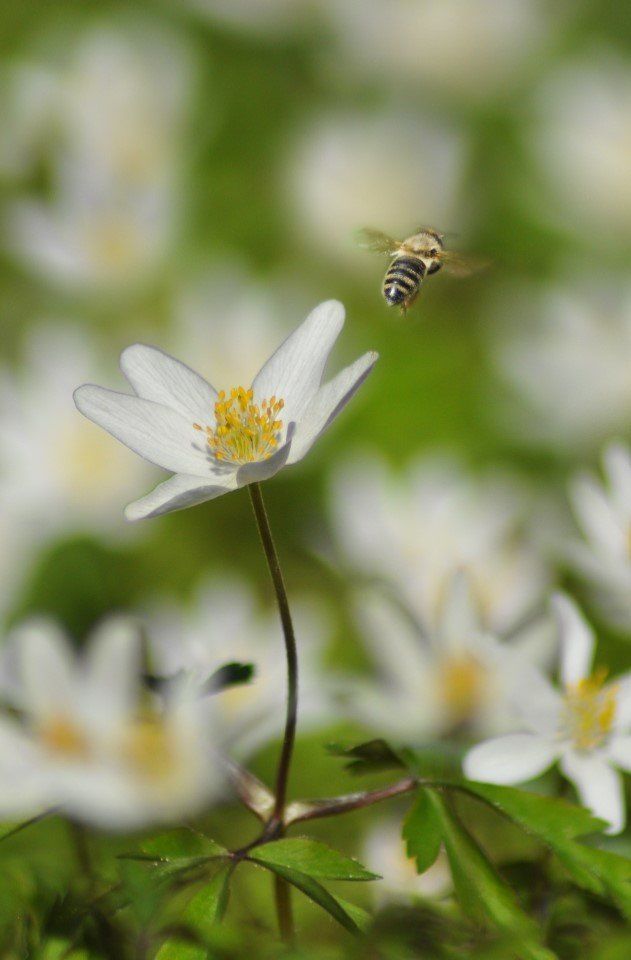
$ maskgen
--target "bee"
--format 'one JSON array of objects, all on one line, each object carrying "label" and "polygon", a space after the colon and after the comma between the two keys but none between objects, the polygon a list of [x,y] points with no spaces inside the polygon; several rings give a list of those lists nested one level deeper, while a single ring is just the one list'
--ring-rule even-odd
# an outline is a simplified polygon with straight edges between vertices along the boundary
[{"label": "bee", "polygon": [[444,244],[445,234],[429,227],[423,227],[403,241],[395,239],[379,231],[367,228],[360,232],[360,244],[371,251],[389,254],[392,258],[383,280],[382,293],[388,306],[399,306],[404,316],[416,299],[426,276],[436,273],[443,267],[453,275],[462,277],[469,276],[487,265],[485,261],[467,257],[445,249]]}]

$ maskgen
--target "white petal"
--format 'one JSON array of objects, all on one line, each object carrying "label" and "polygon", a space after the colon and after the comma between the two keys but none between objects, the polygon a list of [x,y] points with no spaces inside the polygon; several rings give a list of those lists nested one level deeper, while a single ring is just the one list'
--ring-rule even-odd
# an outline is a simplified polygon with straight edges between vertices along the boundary
[{"label": "white petal", "polygon": [[467,645],[467,641],[480,632],[479,615],[475,605],[470,576],[463,570],[458,570],[450,579],[441,612],[439,625],[441,642],[451,649],[458,650]]},{"label": "white petal", "polygon": [[612,737],[607,747],[607,756],[615,765],[628,772],[631,772],[631,735],[622,736],[618,735]]},{"label": "white petal", "polygon": [[604,466],[610,485],[612,497],[617,508],[622,515],[631,516],[631,455],[629,448],[620,443],[614,443],[608,444],[603,456]]},{"label": "white petal", "polygon": [[159,516],[208,501],[236,489],[236,473],[234,469],[218,482],[207,481],[200,477],[183,474],[177,474],[157,486],[147,495],[127,505],[124,511],[125,519],[131,522]]},{"label": "white petal", "polygon": [[270,457],[264,460],[240,465],[237,471],[237,486],[241,488],[251,483],[264,481],[272,477],[288,463],[292,449],[292,443],[295,431],[295,425],[291,423],[288,430],[286,442]]},{"label": "white petal", "polygon": [[625,815],[622,780],[618,772],[607,763],[606,759],[596,753],[580,753],[574,750],[568,750],[562,757],[560,763],[562,772],[576,787],[581,803],[589,809],[596,816],[608,822],[610,826],[607,833],[620,833],[624,825]]},{"label": "white petal", "polygon": [[138,396],[177,410],[189,419],[200,420],[205,424],[214,423],[214,406],[217,396],[215,389],[211,386],[198,374],[186,365],[157,348],[142,344],[134,344],[123,351],[120,362],[122,371]]},{"label": "white petal", "polygon": [[304,457],[313,444],[338,415],[349,401],[368,375],[378,358],[378,354],[370,351],[344,369],[330,381],[319,389],[298,423],[287,464],[294,463]]},{"label": "white petal", "polygon": [[21,677],[25,710],[38,718],[45,719],[73,709],[77,684],[76,659],[69,642],[61,631],[52,623],[42,620],[26,624],[14,633],[19,645]]},{"label": "white petal", "polygon": [[580,612],[576,604],[567,596],[561,593],[556,593],[552,599],[552,607],[557,621],[560,645],[560,677],[562,684],[566,687],[573,686],[590,675],[595,642],[593,631]]},{"label": "white petal", "polygon": [[622,558],[626,557],[626,544],[622,526],[603,490],[595,481],[588,477],[582,477],[574,481],[570,486],[570,495],[578,521],[588,539],[604,554],[613,554]]},{"label": "white petal", "polygon": [[528,781],[542,774],[557,758],[559,754],[558,746],[552,739],[532,734],[511,734],[489,740],[474,747],[466,754],[463,763],[464,774],[470,779],[499,784],[514,784]]},{"label": "white petal", "polygon": [[306,319],[280,346],[258,373],[253,383],[256,399],[269,398],[273,395],[284,400],[283,418],[286,423],[299,420],[308,404],[315,395],[321,383],[328,356],[343,326],[344,320],[344,309],[341,303],[332,300],[322,303],[312,311]]},{"label": "white petal", "polygon": [[631,671],[611,679],[611,685],[615,688],[616,694],[616,710],[614,720],[614,726],[616,730],[625,731],[631,731]]},{"label": "white petal", "polygon": [[194,421],[174,410],[153,402],[88,384],[75,391],[75,402],[80,412],[103,428],[143,458],[165,469],[178,473],[186,473],[208,478],[219,471],[207,453],[203,437],[193,426]]},{"label": "white petal", "polygon": [[377,590],[373,589],[356,593],[353,602],[355,617],[361,631],[362,638],[387,684],[398,690],[418,691],[418,696],[426,678],[434,682],[437,667],[436,658],[428,644],[410,618],[394,603]]},{"label": "white petal", "polygon": [[140,637],[138,624],[130,617],[111,617],[99,625],[90,637],[84,664],[84,680],[81,691],[83,712],[86,717],[95,719],[98,726],[107,726],[125,723],[132,715],[138,703],[141,660],[140,655]]}]

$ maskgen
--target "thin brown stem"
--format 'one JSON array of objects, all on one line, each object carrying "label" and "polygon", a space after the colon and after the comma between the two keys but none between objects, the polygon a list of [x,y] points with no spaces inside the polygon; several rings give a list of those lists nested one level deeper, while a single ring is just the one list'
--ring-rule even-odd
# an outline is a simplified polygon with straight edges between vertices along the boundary
[{"label": "thin brown stem", "polygon": [[416,789],[418,782],[414,777],[407,777],[395,783],[379,789],[357,792],[330,798],[296,801],[292,803],[287,807],[285,815],[285,826],[314,819],[335,816],[363,808],[411,792]]},{"label": "thin brown stem", "polygon": [[[298,704],[298,663],[296,642],[287,593],[260,485],[255,482],[248,487],[259,532],[276,597],[283,632],[287,667],[287,694],[285,728],[276,777],[274,807],[266,831],[278,837],[282,835],[289,775],[295,742]],[[293,938],[293,922],[289,887],[279,878],[275,879],[275,898],[280,932],[285,941],[290,942]]]}]

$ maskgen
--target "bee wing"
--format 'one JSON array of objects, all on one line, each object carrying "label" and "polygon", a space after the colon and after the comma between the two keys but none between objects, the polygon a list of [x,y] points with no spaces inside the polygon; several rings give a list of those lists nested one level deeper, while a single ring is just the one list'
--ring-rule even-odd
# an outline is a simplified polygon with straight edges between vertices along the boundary
[{"label": "bee wing", "polygon": [[358,241],[361,246],[373,252],[382,253],[394,253],[401,246],[401,242],[380,231],[369,228],[364,228],[358,232]]},{"label": "bee wing", "polygon": [[443,250],[440,254],[439,259],[446,271],[457,277],[468,277],[489,267],[491,262],[486,259],[464,255],[451,251]]}]

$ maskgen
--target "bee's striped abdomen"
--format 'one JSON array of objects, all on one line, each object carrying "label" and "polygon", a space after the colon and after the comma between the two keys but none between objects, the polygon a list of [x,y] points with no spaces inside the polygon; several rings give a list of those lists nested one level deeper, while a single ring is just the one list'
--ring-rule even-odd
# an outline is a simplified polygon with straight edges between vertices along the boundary
[{"label": "bee's striped abdomen", "polygon": [[426,272],[426,267],[422,260],[407,256],[397,256],[391,263],[385,276],[383,284],[383,295],[388,305],[399,305],[406,304],[416,296]]}]

